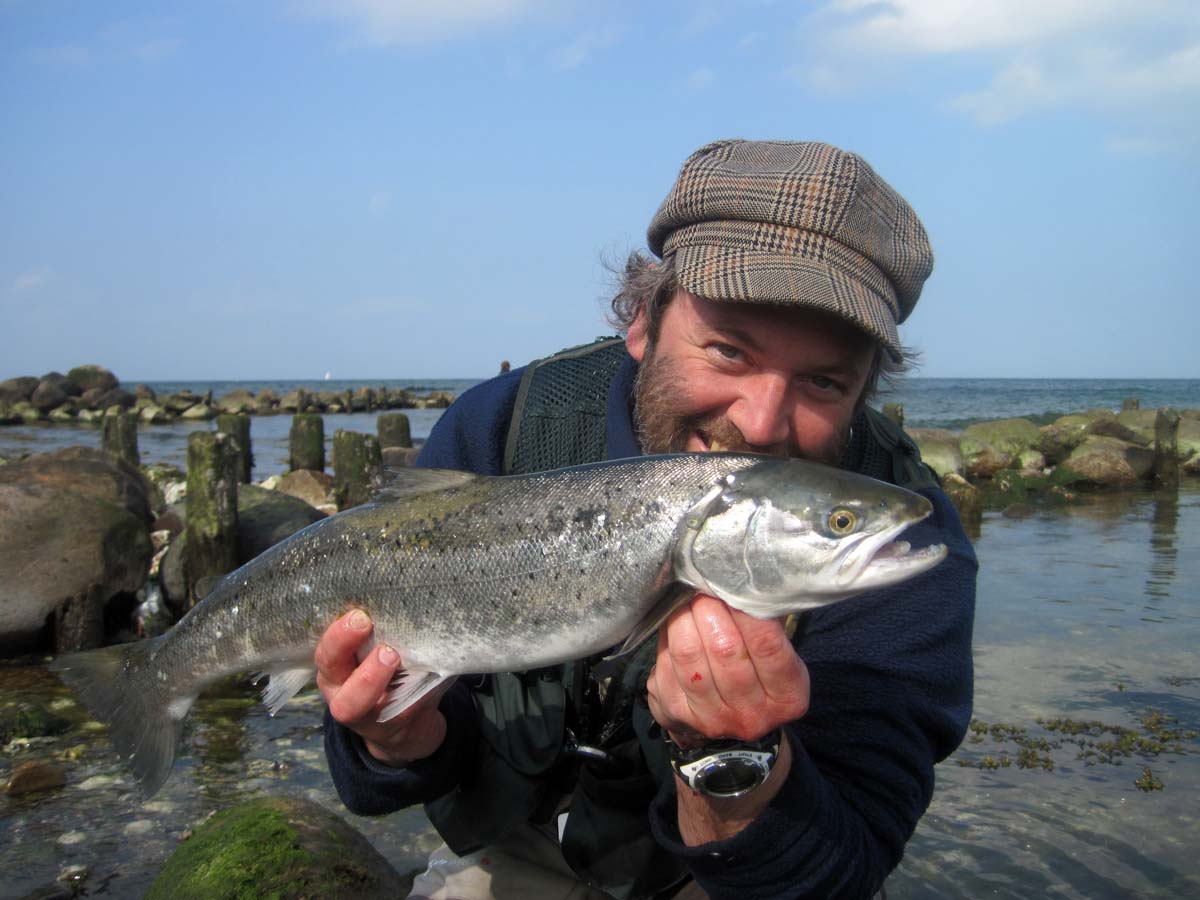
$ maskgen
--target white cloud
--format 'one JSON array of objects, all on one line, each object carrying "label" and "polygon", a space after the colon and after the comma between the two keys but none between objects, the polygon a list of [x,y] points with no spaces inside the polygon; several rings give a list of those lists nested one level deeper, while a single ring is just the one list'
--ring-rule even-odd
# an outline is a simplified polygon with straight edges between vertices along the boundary
[{"label": "white cloud", "polygon": [[551,0],[302,0],[297,7],[301,13],[317,18],[345,21],[367,43],[377,45],[409,45],[444,39],[484,27],[504,24],[519,20],[548,5]]},{"label": "white cloud", "polygon": [[619,29],[609,27],[584,33],[569,44],[558,49],[551,53],[550,62],[553,67],[560,70],[568,70],[577,68],[591,60],[596,54],[612,46],[618,38],[620,33]]},{"label": "white cloud", "polygon": [[[1190,116],[1180,116],[1180,110],[1200,108],[1200,4],[1191,0],[926,0],[829,0],[805,21],[802,38],[808,51],[802,72],[805,82],[814,90],[854,89],[873,77],[876,84],[896,77],[906,66],[945,61],[956,68],[945,77],[947,106],[987,126],[1059,109],[1082,109],[1100,113],[1125,134],[1115,146],[1131,147],[1142,142],[1162,147],[1176,141],[1163,133],[1196,132]],[[964,90],[964,78],[976,82]]]},{"label": "white cloud", "polygon": [[44,267],[19,274],[10,285],[10,290],[14,293],[26,293],[34,291],[48,282],[52,276],[52,272]]}]

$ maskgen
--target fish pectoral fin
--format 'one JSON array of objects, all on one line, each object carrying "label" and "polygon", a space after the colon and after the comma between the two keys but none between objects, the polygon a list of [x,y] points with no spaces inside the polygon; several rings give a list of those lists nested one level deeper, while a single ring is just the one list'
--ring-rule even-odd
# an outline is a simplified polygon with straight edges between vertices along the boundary
[{"label": "fish pectoral fin", "polygon": [[432,671],[412,669],[401,669],[394,677],[389,686],[388,701],[378,716],[378,722],[388,721],[401,713],[437,687],[448,681],[452,682],[457,676],[447,675]]},{"label": "fish pectoral fin", "polygon": [[685,584],[675,583],[664,589],[658,599],[616,652],[605,658],[612,659],[630,652],[635,649],[645,640],[656,633],[663,622],[674,610],[690,599],[694,589]]},{"label": "fish pectoral fin", "polygon": [[391,501],[461,486],[482,477],[473,473],[455,470],[418,468],[383,468],[378,487],[372,494],[369,502]]},{"label": "fish pectoral fin", "polygon": [[253,680],[257,682],[265,675],[269,680],[263,692],[263,702],[268,707],[269,713],[273,716],[315,676],[315,669],[312,665],[290,667],[283,665],[258,674]]}]

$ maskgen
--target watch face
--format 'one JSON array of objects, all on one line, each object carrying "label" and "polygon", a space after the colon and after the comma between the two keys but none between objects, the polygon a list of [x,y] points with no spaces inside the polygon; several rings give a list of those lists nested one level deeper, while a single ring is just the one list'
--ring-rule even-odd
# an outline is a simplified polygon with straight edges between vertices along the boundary
[{"label": "watch face", "polygon": [[696,787],[703,793],[719,797],[736,797],[757,787],[765,780],[766,773],[764,769],[743,760],[728,760],[720,764],[710,766],[698,773],[696,779]]}]

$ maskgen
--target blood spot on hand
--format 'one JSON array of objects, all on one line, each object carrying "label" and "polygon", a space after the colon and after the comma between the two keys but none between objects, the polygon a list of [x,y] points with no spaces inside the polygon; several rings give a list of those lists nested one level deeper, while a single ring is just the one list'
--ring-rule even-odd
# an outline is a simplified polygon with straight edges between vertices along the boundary
[{"label": "blood spot on hand", "polygon": [[702,675],[698,672],[694,672],[692,675],[690,680],[694,683],[702,681]]}]

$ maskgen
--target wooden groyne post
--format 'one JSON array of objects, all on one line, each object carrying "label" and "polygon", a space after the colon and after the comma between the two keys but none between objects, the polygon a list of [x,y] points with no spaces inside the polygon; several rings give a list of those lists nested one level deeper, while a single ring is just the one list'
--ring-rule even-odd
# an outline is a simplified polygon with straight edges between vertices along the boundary
[{"label": "wooden groyne post", "polygon": [[289,467],[291,471],[304,470],[325,471],[325,452],[323,418],[319,413],[302,413],[293,416],[289,437]]},{"label": "wooden groyne post", "polygon": [[204,596],[196,590],[197,582],[213,576],[221,576],[236,568],[238,527],[237,496],[239,456],[234,438],[224,432],[197,431],[189,435],[187,458],[187,517],[183,563],[189,608]]},{"label": "wooden groyne post", "polygon": [[373,492],[382,464],[382,456],[379,441],[375,436],[338,428],[335,432],[333,441],[334,495],[338,509],[342,510],[366,502]]},{"label": "wooden groyne post", "polygon": [[1179,483],[1178,440],[1178,432],[1181,416],[1176,410],[1168,407],[1158,409],[1155,420],[1155,434],[1153,475],[1156,485],[1169,488],[1177,488]]},{"label": "wooden groyne post", "polygon": [[251,445],[251,426],[250,417],[244,413],[229,413],[218,415],[216,420],[217,424],[217,430],[233,437],[237,445],[236,450],[238,458],[238,483],[250,483],[252,479],[253,463],[253,457]]},{"label": "wooden groyne post", "polygon": [[102,450],[118,458],[126,460],[136,467],[140,464],[137,433],[137,416],[126,412],[121,412],[110,415],[106,415],[102,421],[102,433],[101,442]]},{"label": "wooden groyne post", "polygon": [[381,449],[386,449],[390,447],[412,448],[410,419],[403,413],[388,413],[379,415],[377,422],[377,430]]}]

